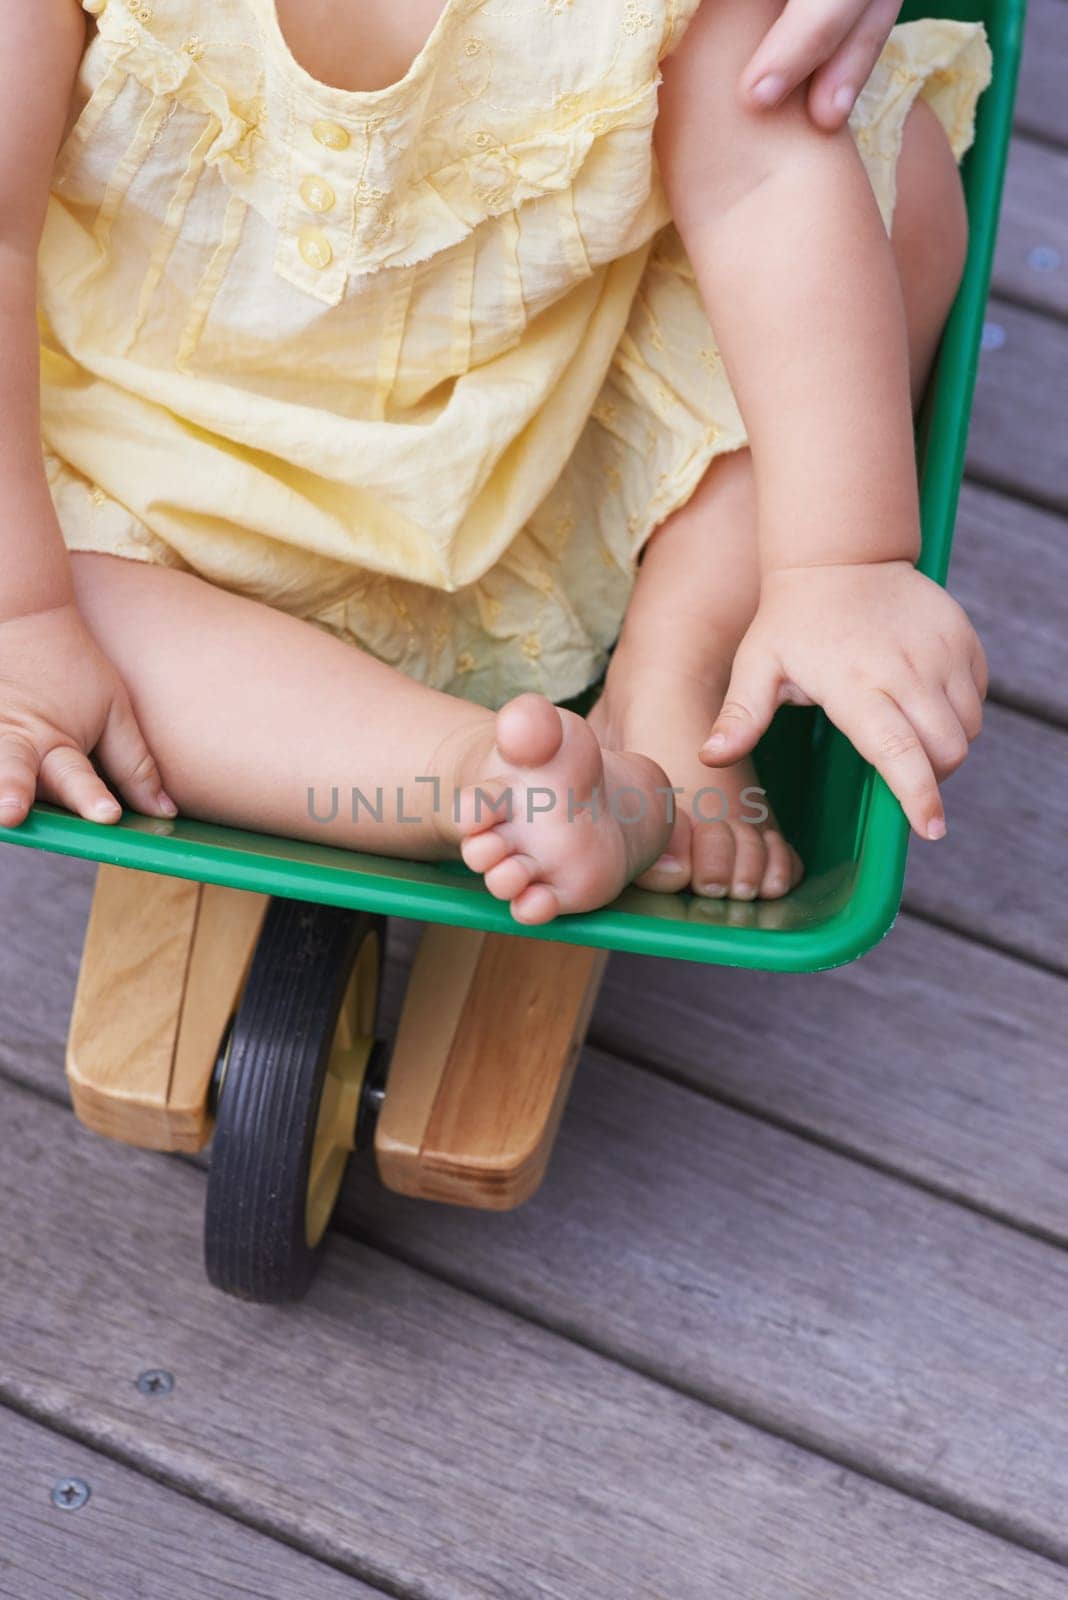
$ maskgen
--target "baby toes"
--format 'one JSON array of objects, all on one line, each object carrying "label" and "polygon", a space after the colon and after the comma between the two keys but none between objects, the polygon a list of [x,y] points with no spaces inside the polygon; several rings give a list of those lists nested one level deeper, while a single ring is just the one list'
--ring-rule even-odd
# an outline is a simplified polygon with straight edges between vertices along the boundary
[{"label": "baby toes", "polygon": [[511,902],[511,914],[515,921],[528,925],[535,925],[547,923],[555,918],[559,911],[559,904],[555,891],[546,883],[533,883]]},{"label": "baby toes", "polygon": [[533,882],[537,869],[537,864],[531,857],[518,853],[508,856],[484,874],[485,886],[496,899],[513,901]]},{"label": "baby toes", "polygon": [[645,872],[635,879],[636,886],[652,892],[665,893],[676,893],[689,886],[691,875],[691,837],[692,825],[690,819],[682,809],[677,808],[669,840],[662,854]]},{"label": "baby toes", "polygon": [[726,897],[733,879],[736,848],[734,830],[724,821],[711,821],[695,824],[692,835],[692,888],[701,896],[719,898]]},{"label": "baby toes", "polygon": [[456,810],[456,819],[461,834],[469,838],[502,822],[509,820],[512,804],[511,785],[506,778],[486,780],[462,790],[458,798]]},{"label": "baby toes", "polygon": [[511,847],[497,830],[490,830],[469,836],[461,841],[460,848],[461,857],[470,870],[484,874],[503,862],[510,853]]},{"label": "baby toes", "polygon": [[783,836],[773,829],[764,832],[766,855],[766,866],[759,890],[761,898],[773,899],[785,895],[797,880],[799,875],[800,861]]},{"label": "baby toes", "polygon": [[735,841],[735,861],[730,893],[732,898],[751,901],[757,897],[766,869],[767,855],[764,840],[764,832],[753,823],[741,821],[732,825]]}]

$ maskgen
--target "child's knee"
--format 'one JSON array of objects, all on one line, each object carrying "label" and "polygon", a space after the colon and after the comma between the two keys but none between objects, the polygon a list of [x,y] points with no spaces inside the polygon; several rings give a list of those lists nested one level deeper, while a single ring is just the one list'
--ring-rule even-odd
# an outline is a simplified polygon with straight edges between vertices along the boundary
[{"label": "child's knee", "polygon": [[897,172],[897,197],[892,228],[893,246],[904,281],[922,285],[923,296],[944,300],[947,310],[960,282],[968,250],[968,216],[958,167],[942,123],[925,99],[917,99],[906,120]]}]

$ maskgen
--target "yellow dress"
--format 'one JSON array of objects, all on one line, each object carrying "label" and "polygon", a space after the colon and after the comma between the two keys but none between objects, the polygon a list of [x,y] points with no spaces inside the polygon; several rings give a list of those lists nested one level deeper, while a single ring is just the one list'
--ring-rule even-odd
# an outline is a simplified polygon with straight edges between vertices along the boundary
[{"label": "yellow dress", "polygon": [[[595,679],[619,630],[642,545],[656,525],[689,497],[713,457],[746,443],[744,429],[660,184],[651,141],[662,57],[677,44],[699,0],[450,0],[405,77],[381,91],[352,92],[320,84],[295,61],[268,0],[81,0],[93,20],[51,192],[39,263],[43,444],[50,486],[67,546],[174,566],[322,625],[424,682],[493,706],[529,687],[563,700]],[[903,122],[917,93],[931,101],[959,158],[972,139],[975,100],[989,78],[990,54],[981,26],[929,20],[896,27],[850,121],[888,226]]]}]

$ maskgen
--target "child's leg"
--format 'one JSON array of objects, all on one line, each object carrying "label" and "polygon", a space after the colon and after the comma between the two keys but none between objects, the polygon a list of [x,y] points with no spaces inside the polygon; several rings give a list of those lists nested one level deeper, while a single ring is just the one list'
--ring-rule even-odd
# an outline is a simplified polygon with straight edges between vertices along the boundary
[{"label": "child's leg", "polygon": [[[183,814],[205,820],[375,853],[427,859],[464,856],[498,897],[512,901],[517,921],[543,923],[560,911],[593,909],[612,898],[659,854],[668,835],[661,769],[644,756],[605,754],[585,720],[528,694],[495,713],[421,685],[319,628],[182,572],[103,554],[77,552],[71,558],[78,604],[92,633],[120,672],[167,789]],[[624,825],[606,804],[595,817],[583,807],[596,787],[630,791],[619,812],[632,817],[645,799],[643,818]],[[513,819],[490,807],[505,786],[513,787]],[[456,791],[462,794],[459,822],[452,806]],[[353,789],[365,796],[353,811]],[[527,790],[540,791],[528,807]]]},{"label": "child's leg", "polygon": [[[691,499],[660,526],[649,541],[603,693],[589,719],[608,748],[638,749],[652,756],[686,793],[666,856],[640,879],[641,885],[666,891],[689,886],[700,894],[748,899],[782,895],[801,877],[802,864],[777,831],[773,814],[759,823],[743,792],[758,781],[752,763],[712,770],[701,763],[696,753],[725,694],[733,655],[757,606],[759,583],[756,543],[756,499],[750,452],[745,449],[714,461]],[[908,324],[914,402],[921,397],[946,317],[956,291],[966,251],[967,220],[957,168],[941,125],[927,104],[919,100],[905,122],[892,236]],[[694,795],[706,791],[693,811]]]}]

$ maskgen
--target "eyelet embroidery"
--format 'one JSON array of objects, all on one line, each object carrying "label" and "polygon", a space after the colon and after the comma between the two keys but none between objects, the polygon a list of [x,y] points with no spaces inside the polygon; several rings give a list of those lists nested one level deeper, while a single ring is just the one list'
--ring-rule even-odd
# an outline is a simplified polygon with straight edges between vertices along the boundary
[{"label": "eyelet embroidery", "polygon": [[391,232],[396,222],[395,212],[385,206],[390,197],[390,191],[361,178],[355,185],[353,199],[356,236],[361,245],[366,247],[379,241]]},{"label": "eyelet embroidery", "polygon": [[626,35],[634,35],[641,29],[652,28],[654,20],[652,14],[647,10],[639,9],[638,0],[625,0],[624,9],[623,30]]}]

